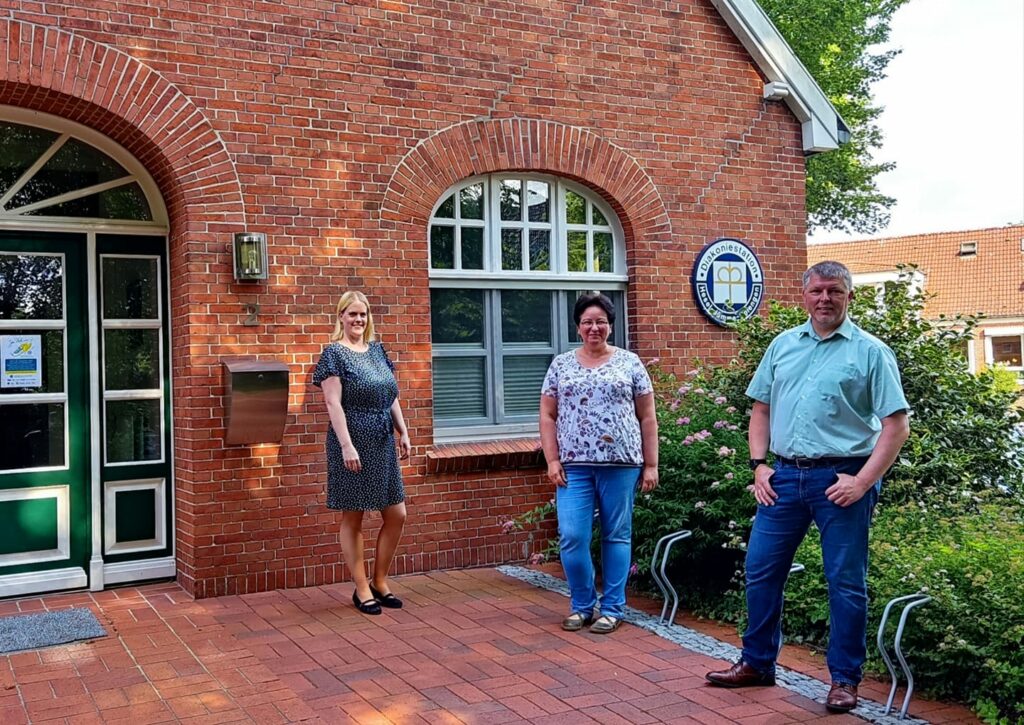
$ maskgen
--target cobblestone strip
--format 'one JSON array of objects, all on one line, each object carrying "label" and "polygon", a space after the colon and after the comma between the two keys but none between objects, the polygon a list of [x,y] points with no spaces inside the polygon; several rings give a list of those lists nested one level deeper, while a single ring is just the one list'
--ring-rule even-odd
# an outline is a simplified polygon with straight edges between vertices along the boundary
[{"label": "cobblestone strip", "polygon": [[[625,610],[627,621],[692,651],[718,659],[733,662],[740,658],[740,650],[734,646],[680,625],[663,625],[657,617],[627,606]],[[776,673],[777,684],[791,691],[823,704],[829,689],[828,685],[812,677],[778,666]],[[499,572],[541,588],[568,596],[568,587],[564,580],[542,572],[517,566],[497,566]],[[928,725],[928,721],[911,717],[901,720],[892,714],[884,715],[884,705],[861,697],[857,708],[851,713],[865,720],[883,725]],[[903,698],[897,697],[895,705],[897,713]]]}]

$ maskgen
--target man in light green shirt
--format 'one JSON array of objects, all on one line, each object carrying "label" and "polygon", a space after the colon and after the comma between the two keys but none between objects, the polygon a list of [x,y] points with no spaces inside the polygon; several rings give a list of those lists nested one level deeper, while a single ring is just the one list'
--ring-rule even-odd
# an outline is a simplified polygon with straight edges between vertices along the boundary
[{"label": "man in light green shirt", "polygon": [[[845,712],[855,707],[866,653],[868,529],[882,474],[892,465],[909,433],[906,401],[893,352],[884,343],[859,328],[846,315],[853,291],[849,269],[837,262],[822,262],[811,267],[803,276],[803,301],[810,317],[804,325],[785,331],[771,342],[746,392],[754,400],[749,431],[750,461],[754,474],[753,493],[758,505],[746,560],[746,588],[749,623],[743,639],[743,658],[727,671],[707,673],[711,684],[729,687],[774,684],[775,660],[780,646],[783,590],[796,550],[813,520],[821,533],[823,562],[829,589],[830,633],[827,661],[833,683],[825,704],[830,711]],[[776,456],[773,467],[765,463],[769,449]]]}]

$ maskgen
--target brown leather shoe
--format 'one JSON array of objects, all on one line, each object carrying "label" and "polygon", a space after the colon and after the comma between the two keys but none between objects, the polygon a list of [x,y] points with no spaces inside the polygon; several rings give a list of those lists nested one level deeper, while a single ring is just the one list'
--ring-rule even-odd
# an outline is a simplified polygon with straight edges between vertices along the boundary
[{"label": "brown leather shoe", "polygon": [[734,688],[753,686],[772,686],[776,685],[774,674],[763,674],[741,660],[725,671],[708,672],[705,676],[706,680],[715,686]]},{"label": "brown leather shoe", "polygon": [[858,702],[857,686],[849,684],[843,684],[833,683],[826,699],[826,707],[829,711],[836,712],[847,712],[855,708]]}]

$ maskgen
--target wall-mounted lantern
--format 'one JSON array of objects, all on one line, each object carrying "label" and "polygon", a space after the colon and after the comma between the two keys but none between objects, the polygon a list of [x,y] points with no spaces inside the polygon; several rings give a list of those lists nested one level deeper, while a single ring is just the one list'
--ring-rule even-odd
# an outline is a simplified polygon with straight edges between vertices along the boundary
[{"label": "wall-mounted lantern", "polygon": [[241,232],[234,234],[233,243],[233,255],[234,277],[237,281],[256,281],[268,279],[268,259],[266,235],[262,233]]}]

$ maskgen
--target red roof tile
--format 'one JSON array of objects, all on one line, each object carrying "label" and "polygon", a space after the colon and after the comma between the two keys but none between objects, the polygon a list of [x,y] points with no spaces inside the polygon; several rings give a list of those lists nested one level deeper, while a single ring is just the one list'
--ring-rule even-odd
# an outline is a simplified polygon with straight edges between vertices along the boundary
[{"label": "red roof tile", "polygon": [[[1024,224],[987,229],[928,234],[825,244],[810,244],[807,248],[809,265],[828,259],[844,262],[854,274],[894,270],[897,264],[915,264],[925,276],[925,292],[936,295],[926,303],[926,313],[931,316],[981,312],[991,317],[1024,315]],[[974,256],[960,255],[961,244],[975,241],[977,250]]]}]

